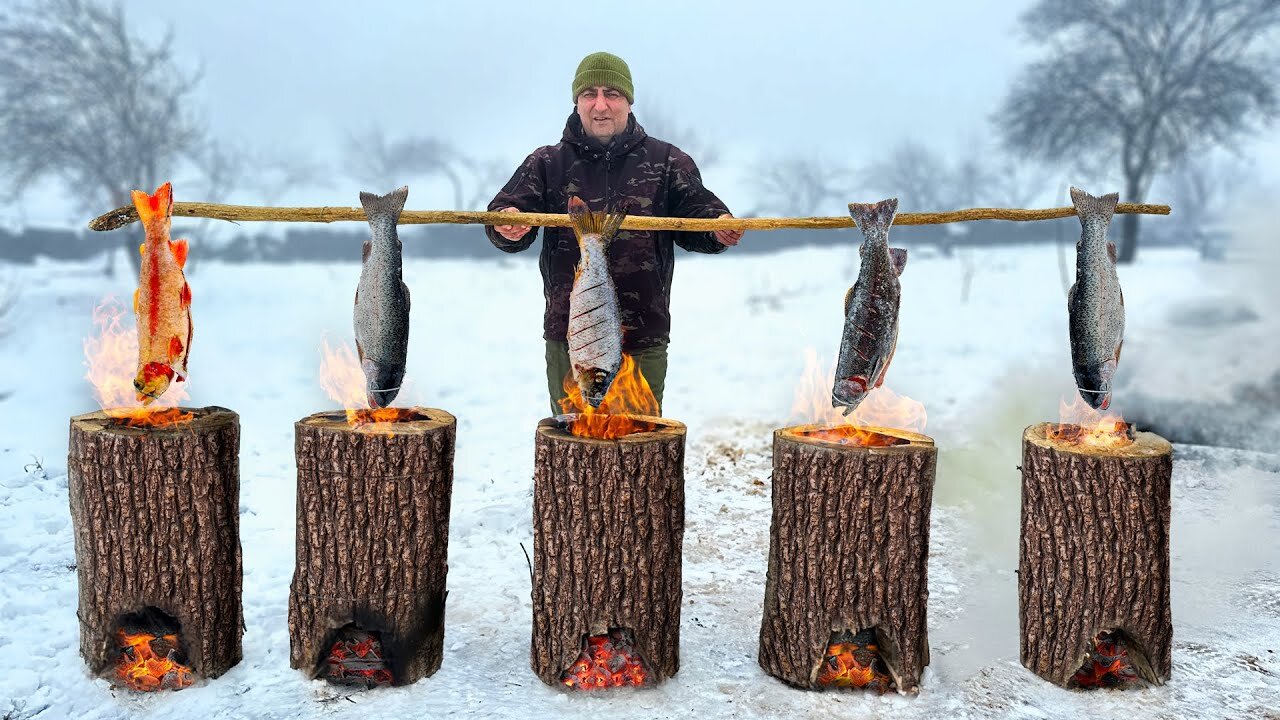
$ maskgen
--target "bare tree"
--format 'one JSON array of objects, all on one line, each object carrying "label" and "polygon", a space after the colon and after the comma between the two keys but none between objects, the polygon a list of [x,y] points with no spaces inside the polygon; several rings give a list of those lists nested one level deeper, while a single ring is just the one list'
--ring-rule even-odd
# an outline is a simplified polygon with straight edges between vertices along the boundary
[{"label": "bare tree", "polygon": [[[1228,144],[1240,135],[1268,125],[1277,115],[1276,78],[1277,52],[1265,43],[1280,26],[1280,0],[1081,0],[1067,4],[1056,0],[1041,0],[1021,18],[1028,36],[1048,44],[1048,56],[1030,65],[1015,82],[996,120],[1009,147],[1054,162],[1076,159],[1100,168],[1117,162],[1125,181],[1125,201],[1142,202],[1154,176],[1193,150]],[[1138,214],[1123,215],[1119,260],[1132,262],[1138,245]]]},{"label": "bare tree", "polygon": [[757,164],[753,174],[753,182],[761,198],[756,207],[746,215],[776,214],[784,216],[806,216],[820,214],[842,214],[851,198],[852,184],[852,173],[848,168],[830,163],[814,155],[789,155]]},{"label": "bare tree", "polygon": [[1242,163],[1227,157],[1210,155],[1201,157],[1184,157],[1160,183],[1167,184],[1170,201],[1177,210],[1178,222],[1171,231],[1179,242],[1199,248],[1202,257],[1221,257],[1226,233],[1223,224],[1233,194],[1251,174],[1250,169]]},{"label": "bare tree", "polygon": [[455,208],[463,208],[467,193],[466,182],[464,176],[469,160],[448,142],[429,136],[408,136],[394,140],[388,139],[383,129],[375,124],[363,133],[349,135],[346,143],[347,173],[357,181],[370,184],[375,190],[406,182],[411,177],[441,175],[448,181],[453,191]]},{"label": "bare tree", "polygon": [[[878,195],[900,197],[900,208],[921,211],[943,210],[954,203],[955,186],[953,175],[946,162],[939,154],[922,144],[912,141],[905,141],[894,147],[886,157],[874,162],[864,170],[864,185],[877,191]],[[976,162],[968,165],[967,170],[976,173],[981,172]]]},{"label": "bare tree", "polygon": [[[93,0],[51,0],[25,3],[0,14],[0,137],[4,137],[4,150],[0,154],[0,178],[15,201],[32,182],[53,177],[72,189],[79,210],[94,213],[129,203],[131,188],[151,190],[189,168],[215,189],[228,185],[233,168],[229,157],[219,151],[195,119],[190,98],[199,76],[186,74],[178,68],[172,52],[172,30],[153,44],[132,34],[120,4],[107,6]],[[137,253],[129,249],[125,254],[137,267]],[[136,247],[136,237],[124,241],[127,247]]]}]

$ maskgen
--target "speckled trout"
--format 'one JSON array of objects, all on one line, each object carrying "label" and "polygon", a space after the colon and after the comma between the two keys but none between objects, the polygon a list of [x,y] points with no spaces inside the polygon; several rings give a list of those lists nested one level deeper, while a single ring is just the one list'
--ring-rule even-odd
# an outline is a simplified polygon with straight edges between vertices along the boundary
[{"label": "speckled trout", "polygon": [[896,214],[898,200],[894,198],[871,204],[850,203],[849,211],[865,238],[860,248],[861,263],[858,279],[845,296],[845,321],[832,391],[832,407],[844,406],[846,416],[857,407],[871,390],[882,385],[896,347],[901,289],[898,279],[906,264],[907,250],[888,247],[888,232]]},{"label": "speckled trout", "polygon": [[397,235],[397,223],[409,192],[406,186],[380,197],[369,192],[360,192],[360,199],[371,229],[371,238],[363,243],[362,268],[354,303],[354,327],[356,344],[361,366],[366,379],[366,392],[370,407],[379,408],[388,406],[398,395],[406,366],[409,326],[410,294],[402,278],[402,244]]},{"label": "speckled trout", "polygon": [[570,197],[568,210],[579,245],[581,256],[570,295],[567,338],[573,375],[586,402],[594,408],[599,407],[619,370],[622,362],[622,333],[617,293],[607,264],[607,248],[625,218],[625,211],[611,214],[590,212],[585,202],[576,197]]},{"label": "speckled trout", "polygon": [[137,321],[139,348],[137,373],[133,382],[138,401],[147,406],[166,392],[172,381],[185,381],[192,334],[192,324],[190,312],[191,291],[183,272],[188,253],[188,243],[186,239],[170,240],[172,201],[171,183],[165,183],[152,195],[136,190],[132,192],[132,199],[146,234],[144,243],[140,246],[141,258],[139,285],[134,295],[133,305]]},{"label": "speckled trout", "polygon": [[1106,410],[1111,404],[1112,379],[1119,363],[1124,328],[1124,302],[1116,268],[1116,246],[1105,237],[1118,201],[1117,192],[1097,198],[1072,186],[1070,194],[1082,227],[1081,237],[1077,244],[1076,281],[1070,290],[1068,298],[1069,326],[1073,372],[1080,395],[1093,408]]}]

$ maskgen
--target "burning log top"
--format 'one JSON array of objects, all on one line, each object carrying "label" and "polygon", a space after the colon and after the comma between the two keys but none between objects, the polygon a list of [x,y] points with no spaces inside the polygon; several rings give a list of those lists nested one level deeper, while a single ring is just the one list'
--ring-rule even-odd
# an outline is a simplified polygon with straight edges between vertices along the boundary
[{"label": "burning log top", "polygon": [[1107,457],[1124,459],[1151,458],[1167,455],[1173,450],[1171,444],[1161,436],[1148,432],[1135,432],[1130,426],[1119,423],[1109,442],[1098,442],[1095,435],[1093,440],[1081,441],[1086,435],[1074,425],[1046,422],[1029,427],[1024,436],[1025,441],[1049,450],[1099,457]]},{"label": "burning log top", "polygon": [[[158,408],[154,410],[144,410],[140,408],[117,409],[111,408],[77,416],[75,420],[78,433],[98,433],[102,432],[129,437],[145,436],[152,437],[163,437],[184,436],[206,432],[235,421],[236,416],[225,408],[214,406],[199,408]],[[148,421],[151,416],[166,421]]]}]

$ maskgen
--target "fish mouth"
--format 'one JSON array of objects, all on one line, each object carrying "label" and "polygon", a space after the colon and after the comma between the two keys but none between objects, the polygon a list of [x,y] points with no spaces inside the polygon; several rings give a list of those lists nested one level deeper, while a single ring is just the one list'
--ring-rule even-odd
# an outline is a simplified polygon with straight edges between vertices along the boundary
[{"label": "fish mouth", "polygon": [[1111,389],[1108,387],[1096,390],[1081,387],[1077,387],[1078,392],[1083,400],[1092,408],[1100,410],[1105,410],[1109,408],[1111,400]]}]

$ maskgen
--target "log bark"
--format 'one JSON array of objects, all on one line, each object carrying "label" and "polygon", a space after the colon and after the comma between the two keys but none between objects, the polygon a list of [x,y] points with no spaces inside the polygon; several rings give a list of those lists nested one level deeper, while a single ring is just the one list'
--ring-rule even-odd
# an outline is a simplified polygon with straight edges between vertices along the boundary
[{"label": "log bark", "polygon": [[215,678],[241,661],[243,624],[241,589],[242,571],[239,535],[238,415],[222,407],[186,409],[196,417],[188,423],[162,428],[125,428],[100,411],[71,418],[68,464],[69,499],[75,539],[79,591],[80,651],[93,674],[101,673],[120,657],[116,633],[124,617],[153,608],[175,618],[189,668],[200,677]]},{"label": "log bark", "polygon": [[682,544],[684,527],[684,424],[667,419],[637,415],[638,419],[658,426],[653,431],[634,434],[610,441],[571,436],[551,417],[540,422],[535,434],[534,521],[531,664],[535,673],[548,685],[559,686],[562,674],[582,652],[584,636],[603,634],[611,628],[631,629],[638,650],[658,682],[674,675],[679,667]]},{"label": "log bark", "polygon": [[388,666],[397,685],[405,685],[432,674],[442,665],[448,534],[452,484],[456,420],[450,413],[432,408],[414,408],[417,417],[408,421],[350,427],[342,413],[318,413],[295,423],[295,450],[298,476],[296,562],[289,600],[290,665],[315,678],[340,630],[350,624],[367,631],[379,631]]},{"label": "log bark", "polygon": [[1172,445],[1153,433],[1137,433],[1133,443],[1117,449],[1089,449],[1057,443],[1045,437],[1049,422],[1028,427],[1023,435],[1022,506],[1019,575],[1020,656],[1022,664],[1044,679],[1064,687],[1091,654],[1095,637],[1100,631],[1122,630],[1129,641],[1129,655],[1140,676],[1150,683],[1161,685],[1171,673],[1172,626],[1170,604],[1169,546]]},{"label": "log bark", "polygon": [[[624,221],[620,229],[635,230],[679,230],[697,232],[731,229],[740,230],[812,229],[851,228],[856,226],[850,216],[820,217],[749,218],[685,218],[629,215]],[[172,217],[197,217],[235,221],[314,222],[368,221],[362,208],[326,207],[282,207],[248,206],[195,202],[173,203]],[[473,211],[422,211],[406,210],[399,215],[398,224],[463,224],[492,225],[511,224],[552,227],[571,227],[569,215],[561,213],[508,213]],[[953,211],[902,213],[895,216],[894,225],[920,225],[982,220],[1034,221],[1070,217],[1077,214],[1072,206],[1041,209],[1000,208],[971,208]],[[90,221],[89,228],[96,231],[114,230],[137,221],[136,208],[123,205]],[[1118,203],[1115,213],[1169,215],[1170,206],[1157,204]]]},{"label": "log bark", "polygon": [[762,669],[792,686],[818,690],[819,667],[833,632],[875,629],[884,660],[899,692],[916,692],[922,670],[929,662],[926,609],[928,543],[937,451],[931,438],[906,431],[876,428],[877,432],[897,438],[901,444],[884,447],[861,447],[824,440],[808,434],[819,426],[798,426],[774,431],[771,540],[758,659]]}]

